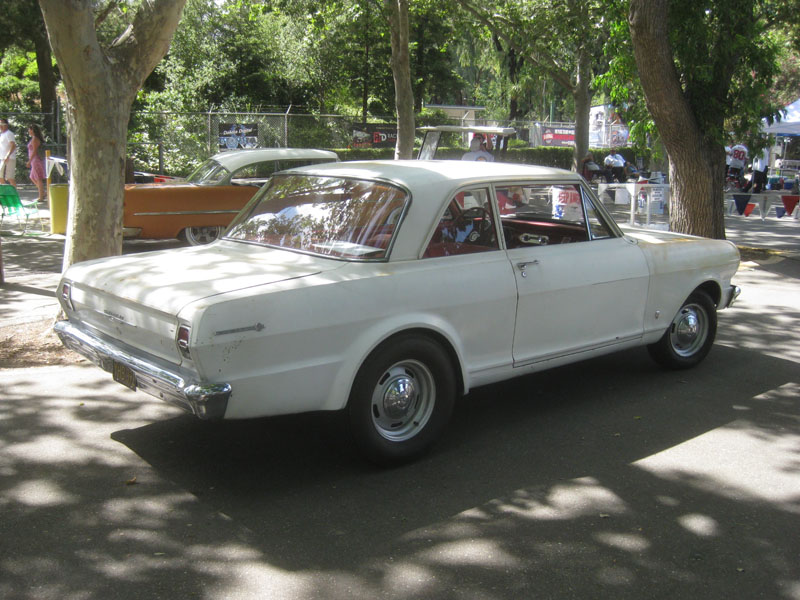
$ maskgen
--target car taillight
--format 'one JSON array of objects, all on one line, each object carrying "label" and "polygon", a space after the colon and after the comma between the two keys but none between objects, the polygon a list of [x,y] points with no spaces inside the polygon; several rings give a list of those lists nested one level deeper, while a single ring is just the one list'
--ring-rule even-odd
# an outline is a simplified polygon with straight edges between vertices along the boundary
[{"label": "car taillight", "polygon": [[182,355],[187,358],[191,358],[189,346],[190,334],[191,330],[189,326],[183,325],[179,327],[177,334],[177,345]]},{"label": "car taillight", "polygon": [[61,291],[61,299],[64,305],[70,310],[74,310],[71,298],[71,284],[65,282],[62,286]]}]

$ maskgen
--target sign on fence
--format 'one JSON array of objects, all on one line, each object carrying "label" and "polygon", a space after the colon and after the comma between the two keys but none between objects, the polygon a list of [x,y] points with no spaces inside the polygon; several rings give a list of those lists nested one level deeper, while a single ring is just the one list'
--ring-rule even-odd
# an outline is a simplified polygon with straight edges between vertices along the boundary
[{"label": "sign on fence", "polygon": [[397,140],[397,124],[365,124],[354,124],[351,146],[354,148],[387,147],[395,147]]},{"label": "sign on fence", "polygon": [[219,123],[219,149],[226,149],[253,148],[258,147],[258,124]]}]

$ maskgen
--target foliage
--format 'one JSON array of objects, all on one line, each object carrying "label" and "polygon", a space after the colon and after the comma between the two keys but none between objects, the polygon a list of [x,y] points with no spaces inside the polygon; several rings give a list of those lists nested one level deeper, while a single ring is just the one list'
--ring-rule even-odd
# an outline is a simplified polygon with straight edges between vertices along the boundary
[{"label": "foliage", "polygon": [[28,112],[38,110],[39,85],[37,80],[38,72],[36,65],[35,54],[17,47],[11,47],[4,52],[0,61],[0,111]]},{"label": "foliage", "polygon": [[[757,136],[762,118],[772,119],[781,105],[779,97],[769,92],[770,85],[777,74],[776,56],[778,49],[770,15],[763,11],[766,4],[752,0],[738,0],[734,3],[723,0],[673,0],[670,4],[670,43],[674,53],[674,64],[681,78],[685,96],[695,116],[698,127],[711,142],[723,145],[733,140],[743,141],[752,148],[762,145]],[[650,117],[636,71],[627,19],[627,1],[613,0],[610,4],[609,14],[611,38],[606,51],[609,57],[609,72],[597,80],[616,106],[620,107],[631,132],[631,141],[637,149],[654,146],[658,133]],[[751,17],[734,19],[743,13],[749,9]]]}]

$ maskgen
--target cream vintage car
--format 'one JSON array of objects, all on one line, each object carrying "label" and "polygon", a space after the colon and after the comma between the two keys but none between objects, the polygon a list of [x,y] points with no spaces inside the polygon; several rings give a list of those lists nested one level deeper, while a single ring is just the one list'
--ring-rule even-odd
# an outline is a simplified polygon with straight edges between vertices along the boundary
[{"label": "cream vintage car", "polygon": [[623,234],[579,175],[562,170],[509,164],[450,161],[336,162],[277,173],[241,212],[220,240],[208,245],[103,259],[72,265],[64,275],[57,291],[67,318],[55,325],[63,342],[111,373],[121,383],[183,407],[203,419],[241,419],[310,411],[346,411],[356,443],[368,458],[384,465],[418,458],[442,435],[458,397],[479,386],[635,346],[646,346],[657,361],[671,368],[693,367],[707,355],[716,336],[717,310],[729,306],[739,293],[731,281],[740,259],[733,243],[652,230]]}]

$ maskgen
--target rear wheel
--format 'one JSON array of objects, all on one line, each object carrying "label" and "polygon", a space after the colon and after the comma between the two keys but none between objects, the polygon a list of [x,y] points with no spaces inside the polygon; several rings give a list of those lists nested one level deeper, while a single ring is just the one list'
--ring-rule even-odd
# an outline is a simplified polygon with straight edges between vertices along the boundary
[{"label": "rear wheel", "polygon": [[183,230],[183,235],[190,245],[202,245],[210,243],[219,239],[224,231],[224,228],[220,226],[205,226],[203,227],[188,227]]},{"label": "rear wheel", "polygon": [[446,427],[453,409],[456,390],[455,377],[450,359],[438,343],[421,336],[406,336],[389,340],[370,355],[359,370],[351,392],[348,407],[351,430],[361,452],[371,461],[381,465],[396,465],[418,458],[432,446]]},{"label": "rear wheel", "polygon": [[700,290],[696,290],[689,296],[673,319],[669,327],[660,340],[647,347],[654,360],[663,366],[674,369],[683,369],[692,367],[700,363],[710,350],[715,338],[717,326],[716,307],[708,294]]}]

